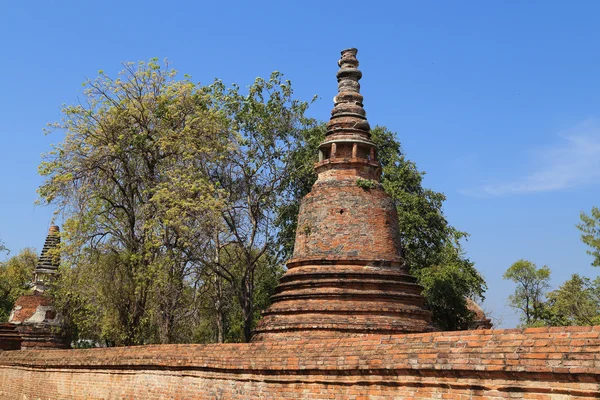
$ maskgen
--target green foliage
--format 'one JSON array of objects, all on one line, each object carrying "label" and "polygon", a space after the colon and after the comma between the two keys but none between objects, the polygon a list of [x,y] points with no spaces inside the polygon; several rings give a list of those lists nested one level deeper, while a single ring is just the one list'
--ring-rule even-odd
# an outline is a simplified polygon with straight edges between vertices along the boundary
[{"label": "green foliage", "polygon": [[[201,305],[199,322],[194,331],[194,342],[230,342],[237,343],[246,341],[244,331],[245,321],[241,302],[235,292],[236,289],[233,284],[215,274],[206,275],[202,288]],[[264,256],[258,263],[253,276],[253,297],[254,311],[250,327],[254,328],[260,317],[261,311],[267,308],[270,303],[270,298],[284,270],[281,266],[274,268]],[[237,275],[241,276],[240,272],[244,270],[242,265],[231,265],[231,269]]]},{"label": "green foliage", "polygon": [[460,249],[449,242],[443,252],[442,259],[439,263],[426,268],[414,269],[420,284],[425,288],[423,293],[427,300],[429,306],[433,313],[432,317],[434,325],[442,330],[463,330],[469,328],[474,316],[473,312],[468,309],[466,298],[475,298],[482,297],[485,286],[485,282],[474,266],[474,264],[460,253]]},{"label": "green foliage", "polygon": [[174,70],[151,59],[149,63],[125,64],[125,70],[114,80],[102,72],[96,80],[87,80],[84,105],[64,106],[62,121],[50,126],[65,132],[65,139],[50,152],[40,166],[40,172],[46,179],[39,192],[42,201],[55,205],[63,216],[63,274],[53,290],[56,300],[80,338],[116,345],[183,342],[198,340],[249,340],[255,319],[268,300],[282,266],[275,245],[274,219],[286,189],[282,182],[289,169],[289,153],[298,145],[297,136],[313,122],[303,116],[309,103],[293,99],[291,83],[276,72],[267,81],[259,77],[244,95],[237,85],[227,88],[218,80],[208,87],[195,84],[187,77],[179,81]]},{"label": "green foliage", "polygon": [[551,270],[546,266],[539,268],[533,263],[522,259],[511,265],[503,275],[503,279],[512,281],[517,284],[514,294],[509,296],[509,305],[514,308],[519,310],[523,313],[522,320],[523,324],[527,326],[534,326],[541,323],[546,313],[545,296],[549,286]]},{"label": "green foliage", "polygon": [[412,269],[420,269],[440,264],[444,259],[445,255],[444,250],[449,244],[459,249],[458,245],[460,240],[467,237],[466,233],[457,230],[448,223],[442,209],[443,203],[446,199],[444,194],[423,187],[422,182],[424,174],[418,170],[415,163],[407,159],[402,152],[399,142],[395,138],[395,134],[384,127],[377,127],[371,131],[373,141],[378,145],[378,158],[382,166],[382,184],[385,190],[395,201],[397,205],[403,252],[407,262]]},{"label": "green foliage", "polygon": [[29,248],[25,248],[16,255],[11,257],[6,262],[0,262],[0,322],[6,322],[17,298],[28,291],[30,282],[32,281],[34,269],[37,263],[37,255],[34,249]]},{"label": "green foliage", "polygon": [[449,224],[443,212],[442,206],[446,198],[444,194],[423,187],[422,182],[424,174],[418,170],[415,163],[406,159],[394,133],[384,127],[375,127],[371,132],[373,141],[378,145],[378,158],[382,165],[382,184],[386,192],[395,200],[398,213],[401,243],[407,264],[422,286],[429,306],[432,311],[434,324],[441,329],[448,330],[467,329],[472,318],[472,314],[467,307],[466,298],[482,298],[487,287],[484,280],[469,259],[464,256],[460,243],[468,235]]},{"label": "green foliage", "polygon": [[261,262],[266,262],[271,270],[280,269],[281,261],[276,248],[277,232],[275,225],[278,210],[286,195],[285,177],[291,172],[293,161],[290,156],[298,146],[301,132],[314,123],[304,115],[310,103],[294,99],[291,81],[283,81],[283,75],[275,71],[267,81],[258,77],[245,95],[236,84],[227,90],[219,80],[204,90],[211,100],[211,106],[227,117],[236,134],[231,136],[231,142],[223,156],[207,174],[215,186],[224,189],[224,205],[221,209],[210,246],[202,252],[209,257],[202,262],[230,284],[241,308],[244,340],[249,342],[256,312],[255,295],[256,290],[255,275]]},{"label": "green foliage", "polygon": [[373,189],[376,185],[376,184],[374,181],[366,179],[358,178],[356,181],[356,185],[366,191]]},{"label": "green foliage", "polygon": [[[177,341],[178,318],[185,318],[177,311],[189,296],[186,281],[194,268],[193,257],[188,251],[202,241],[212,223],[212,216],[222,207],[221,190],[213,185],[204,172],[209,164],[218,162],[220,155],[228,145],[228,123],[222,113],[209,109],[210,102],[203,90],[188,79],[176,80],[176,72],[166,64],[162,67],[155,59],[147,63],[128,64],[116,80],[104,74],[85,83],[85,100],[77,105],[63,107],[63,120],[49,126],[65,133],[65,139],[44,157],[39,169],[46,182],[38,189],[41,200],[54,205],[65,218],[62,235],[63,260],[67,266],[89,266],[98,275],[96,280],[86,272],[77,271],[73,277],[64,270],[64,280],[82,284],[55,293],[60,303],[71,307],[74,323],[91,336],[90,327],[98,327],[94,335],[121,344],[136,344],[157,341],[165,343]],[[95,297],[90,299],[87,290]],[[73,307],[83,307],[81,312]]]},{"label": "green foliage", "polygon": [[[556,290],[546,293],[549,287],[550,269],[546,266],[538,269],[533,263],[525,260],[519,260],[505,272],[504,277],[518,284],[514,294],[509,297],[509,304],[523,312],[522,322],[527,326],[543,326],[596,325],[600,324],[600,277],[594,280],[574,274]],[[580,216],[581,221],[577,226],[581,233],[581,240],[592,249],[586,252],[594,257],[592,266],[600,266],[600,209],[593,206],[590,215],[582,212]]]},{"label": "green foliage", "polygon": [[[308,194],[317,178],[314,168],[314,163],[318,161],[318,146],[325,138],[326,129],[325,124],[321,123],[300,131],[298,137],[298,145],[289,155],[290,167],[282,182],[286,190],[286,195],[284,200],[280,205],[277,211],[277,218],[275,222],[278,229],[278,245],[279,253],[282,259],[288,259],[292,256],[296,234],[298,213],[301,199]],[[310,231],[310,227],[305,227],[302,232]]]},{"label": "green foliage", "polygon": [[[414,163],[406,159],[401,150],[400,144],[395,138],[395,134],[384,127],[376,127],[371,131],[372,139],[378,146],[378,158],[382,166],[383,173],[381,182],[386,192],[395,200],[398,213],[402,244],[406,263],[424,287],[429,306],[432,310],[435,324],[442,329],[466,329],[472,316],[466,305],[466,297],[482,297],[486,289],[485,282],[469,260],[463,254],[460,244],[460,240],[467,237],[466,233],[459,231],[450,225],[443,214],[442,207],[445,195],[422,187],[423,174],[419,171]],[[300,199],[309,192],[316,179],[313,165],[316,161],[318,146],[325,136],[325,125],[321,124],[301,132],[299,139],[302,144],[291,155],[292,168],[285,181],[288,186],[288,199],[278,210],[279,243],[282,254],[286,257],[290,257],[293,250]]]},{"label": "green foliage", "polygon": [[561,326],[582,325],[600,325],[600,278],[597,278],[593,281],[585,277],[581,277],[577,274],[573,274],[571,279],[562,284],[559,289],[552,291],[547,294],[548,301],[546,307],[547,311],[545,317],[547,325]]},{"label": "green foliage", "polygon": [[[168,287],[169,281],[158,278],[157,283],[163,287],[154,287],[154,291],[148,297],[146,304],[147,312],[136,326],[131,327],[132,319],[137,315],[131,307],[136,305],[136,294],[135,290],[137,283],[129,271],[129,257],[125,254],[104,254],[90,250],[90,254],[80,258],[80,262],[73,267],[61,266],[61,274],[53,289],[57,307],[62,310],[66,318],[66,323],[75,337],[111,346],[127,344],[131,334],[140,339],[141,343],[161,343],[167,334],[170,343],[188,343],[192,341],[194,324],[198,322],[198,316],[196,312],[192,285],[184,281],[181,290],[165,299],[164,293]],[[168,311],[168,299],[177,303],[177,312],[171,312],[170,319],[166,325],[164,319]]]},{"label": "green foliage", "polygon": [[594,257],[592,264],[594,266],[600,266],[600,209],[597,207],[593,207],[589,216],[583,212],[580,214],[581,223],[576,226],[581,232],[581,240],[592,249],[586,252]]}]

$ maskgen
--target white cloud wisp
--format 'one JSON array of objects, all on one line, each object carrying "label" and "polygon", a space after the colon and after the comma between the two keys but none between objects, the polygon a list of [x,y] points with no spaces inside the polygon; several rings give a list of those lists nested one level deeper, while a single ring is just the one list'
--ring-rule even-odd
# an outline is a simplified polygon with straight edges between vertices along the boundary
[{"label": "white cloud wisp", "polygon": [[540,149],[536,151],[532,161],[535,166],[533,171],[529,174],[510,182],[488,184],[475,191],[464,191],[464,193],[487,196],[497,196],[554,191],[600,182],[600,124],[598,120],[588,120],[561,135],[561,140],[558,144]]}]

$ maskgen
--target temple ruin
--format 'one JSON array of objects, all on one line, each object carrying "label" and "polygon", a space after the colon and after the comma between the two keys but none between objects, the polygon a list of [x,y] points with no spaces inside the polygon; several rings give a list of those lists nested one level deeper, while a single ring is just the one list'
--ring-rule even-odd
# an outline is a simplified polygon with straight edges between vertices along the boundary
[{"label": "temple ruin", "polygon": [[19,297],[16,301],[7,324],[0,325],[0,348],[8,346],[17,349],[27,350],[34,349],[63,349],[70,348],[68,337],[64,336],[64,331],[62,325],[63,319],[54,306],[52,298],[45,293],[58,274],[59,258],[56,251],[60,241],[59,226],[50,226],[46,239],[33,275],[29,293]]},{"label": "temple ruin", "polygon": [[[471,331],[434,332],[421,290],[404,266],[395,205],[379,184],[381,171],[360,92],[357,49],[343,50],[337,75],[338,90],[326,138],[319,148],[318,180],[301,204],[293,258],[257,328],[251,344],[163,345],[75,350],[0,351],[0,398],[5,399],[284,399],[540,399],[600,399],[600,326],[491,330],[489,320],[481,313]],[[15,335],[0,325],[0,350]]]}]

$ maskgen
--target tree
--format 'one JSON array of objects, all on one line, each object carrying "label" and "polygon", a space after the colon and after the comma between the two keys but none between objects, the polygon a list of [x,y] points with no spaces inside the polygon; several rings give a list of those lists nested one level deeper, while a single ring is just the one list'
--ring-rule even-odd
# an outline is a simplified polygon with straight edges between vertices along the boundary
[{"label": "tree", "polygon": [[474,263],[464,256],[459,245],[448,242],[440,255],[436,256],[437,262],[428,267],[422,268],[412,268],[419,282],[424,288],[423,294],[427,300],[428,306],[432,311],[432,321],[437,328],[443,330],[465,330],[470,328],[474,315],[468,306],[467,298],[475,299],[483,297],[483,293],[486,287],[483,279],[475,268]]},{"label": "tree", "polygon": [[[303,115],[309,103],[293,99],[291,83],[275,72],[268,81],[259,77],[244,95],[236,84],[228,89],[218,80],[210,86],[195,85],[189,78],[177,81],[175,71],[152,60],[148,63],[128,64],[117,80],[101,73],[98,79],[86,81],[86,104],[63,108],[64,119],[51,127],[65,131],[66,137],[41,165],[40,172],[47,179],[38,192],[43,200],[56,206],[66,219],[63,230],[65,270],[55,289],[56,301],[72,311],[73,325],[84,335],[117,344],[188,341],[194,337],[206,296],[213,298],[218,341],[227,340],[226,324],[227,312],[239,305],[244,340],[249,341],[258,310],[256,304],[265,305],[264,291],[272,290],[271,277],[281,270],[281,261],[276,250],[274,218],[285,193],[283,177],[289,172],[289,151],[297,146],[297,134],[312,122]],[[224,298],[228,293],[236,296],[235,303]]]},{"label": "tree", "polygon": [[[467,329],[472,316],[467,307],[466,298],[482,298],[486,288],[485,282],[472,263],[465,257],[460,244],[461,240],[467,237],[466,233],[458,230],[448,223],[442,209],[446,196],[422,186],[423,173],[418,170],[415,164],[404,156],[399,142],[395,139],[396,135],[385,127],[376,127],[371,131],[372,139],[378,146],[378,159],[382,166],[382,183],[386,192],[394,199],[398,213],[401,243],[407,265],[424,287],[424,294],[433,313],[433,321],[439,328],[448,330]],[[291,154],[291,161],[294,166],[285,180],[288,190],[287,201],[280,207],[277,222],[280,229],[279,237],[280,249],[285,257],[290,257],[293,249],[300,200],[309,192],[317,177],[312,166],[316,161],[318,145],[325,138],[325,126],[322,124],[302,131],[299,138],[303,143]]]},{"label": "tree", "polygon": [[597,278],[593,281],[585,277],[581,277],[577,274],[573,274],[571,279],[562,284],[560,288],[547,294],[548,302],[548,315],[546,318],[548,325],[570,326],[571,325],[596,325],[600,324],[600,278]]},{"label": "tree", "polygon": [[487,287],[484,280],[469,259],[465,257],[460,241],[466,239],[468,234],[450,225],[443,212],[443,203],[446,199],[444,194],[423,187],[422,180],[425,173],[418,170],[416,164],[405,157],[394,133],[384,127],[376,127],[372,133],[373,140],[378,146],[379,159],[382,165],[382,183],[386,192],[394,199],[398,213],[401,243],[407,265],[423,287],[428,305],[431,310],[434,324],[439,328],[445,330],[467,329],[473,316],[467,305],[466,298],[482,298]]},{"label": "tree", "polygon": [[575,226],[582,232],[581,239],[591,249],[586,252],[594,257],[592,264],[594,266],[600,266],[600,209],[596,207],[592,207],[590,215],[588,215],[582,211],[580,215],[581,223]]},{"label": "tree", "polygon": [[283,202],[286,194],[285,180],[293,165],[291,156],[300,144],[299,139],[301,132],[314,123],[304,115],[310,103],[293,99],[291,81],[283,81],[283,75],[275,71],[267,81],[259,77],[248,89],[248,94],[241,94],[238,85],[227,90],[220,80],[207,88],[213,106],[227,116],[236,135],[231,136],[232,142],[214,169],[205,171],[215,186],[223,189],[225,206],[220,210],[220,219],[213,227],[211,249],[203,248],[203,263],[210,266],[216,274],[231,284],[241,308],[244,340],[249,342],[255,319],[256,307],[255,302],[256,280],[255,273],[260,264],[264,262],[272,269],[281,268],[281,259],[277,250],[277,227],[275,223],[277,211]]},{"label": "tree", "polygon": [[[203,290],[201,315],[198,326],[196,327],[194,341],[203,343],[210,342],[232,342],[237,343],[246,341],[244,330],[245,322],[239,298],[235,293],[235,289],[230,282],[221,278],[216,274],[210,274],[202,286]],[[261,311],[267,308],[270,303],[270,297],[273,293],[283,272],[283,267],[279,264],[275,269],[265,258],[259,261],[254,273],[253,295],[254,313],[252,317],[252,327],[256,324],[261,316]],[[243,267],[230,265],[230,269],[235,275],[243,271]]]},{"label": "tree", "polygon": [[533,263],[522,259],[511,265],[503,275],[503,279],[515,282],[517,286],[515,293],[509,296],[509,305],[523,312],[522,319],[525,325],[529,326],[542,320],[545,310],[545,295],[549,285],[551,270],[546,266],[539,268]]},{"label": "tree", "polygon": [[33,276],[34,269],[37,263],[37,255],[34,249],[26,248],[4,262],[0,262],[0,322],[7,322],[14,304],[18,297],[26,293],[30,286]]},{"label": "tree", "polygon": [[[179,312],[189,297],[189,284],[196,267],[191,249],[206,239],[214,213],[222,207],[221,192],[204,173],[210,164],[216,163],[230,141],[228,123],[223,113],[212,110],[206,93],[188,77],[182,80],[175,79],[177,73],[166,64],[162,67],[155,59],[147,63],[127,63],[118,78],[112,79],[101,71],[99,77],[85,82],[85,103],[63,107],[63,119],[49,127],[66,133],[63,142],[55,146],[40,165],[40,173],[46,180],[38,190],[41,200],[56,207],[65,219],[63,226],[63,259],[66,266],[98,266],[96,280],[63,271],[64,283],[82,278],[86,285],[56,292],[69,298],[59,299],[62,304],[77,304],[86,297],[85,290],[93,293],[100,309],[114,320],[110,326],[119,332],[109,335],[115,343],[127,345],[158,341],[164,343],[177,341],[177,320],[186,317]],[[93,326],[85,321],[75,321],[82,326]],[[87,318],[88,314],[72,313]]]}]

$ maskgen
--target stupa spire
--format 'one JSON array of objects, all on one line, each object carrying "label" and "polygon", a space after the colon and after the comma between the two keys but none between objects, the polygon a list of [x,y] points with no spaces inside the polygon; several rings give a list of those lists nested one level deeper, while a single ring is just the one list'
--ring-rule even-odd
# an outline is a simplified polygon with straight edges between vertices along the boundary
[{"label": "stupa spire", "polygon": [[332,111],[330,120],[327,125],[326,139],[319,145],[319,162],[315,167],[320,180],[332,179],[341,180],[354,180],[358,178],[379,181],[381,170],[380,165],[376,159],[376,146],[372,141],[370,135],[370,128],[363,105],[363,97],[360,93],[360,86],[359,81],[363,74],[358,68],[359,63],[356,57],[358,51],[354,48],[342,50],[337,74],[338,92],[334,99],[334,107]]},{"label": "stupa spire", "polygon": [[327,135],[332,137],[332,135],[345,137],[352,136],[358,136],[366,139],[370,138],[370,127],[366,117],[366,113],[363,107],[363,97],[360,93],[360,85],[359,81],[362,77],[362,73],[358,68],[359,63],[356,57],[358,50],[353,48],[341,51],[341,58],[338,63],[340,68],[337,73],[338,89],[338,93],[334,99],[334,107],[331,113],[331,118],[327,126]]},{"label": "stupa spire", "polygon": [[47,284],[53,280],[58,272],[59,262],[58,256],[55,252],[55,249],[60,245],[60,228],[54,225],[49,227],[48,233],[34,272],[34,291],[42,293],[47,289]]}]

